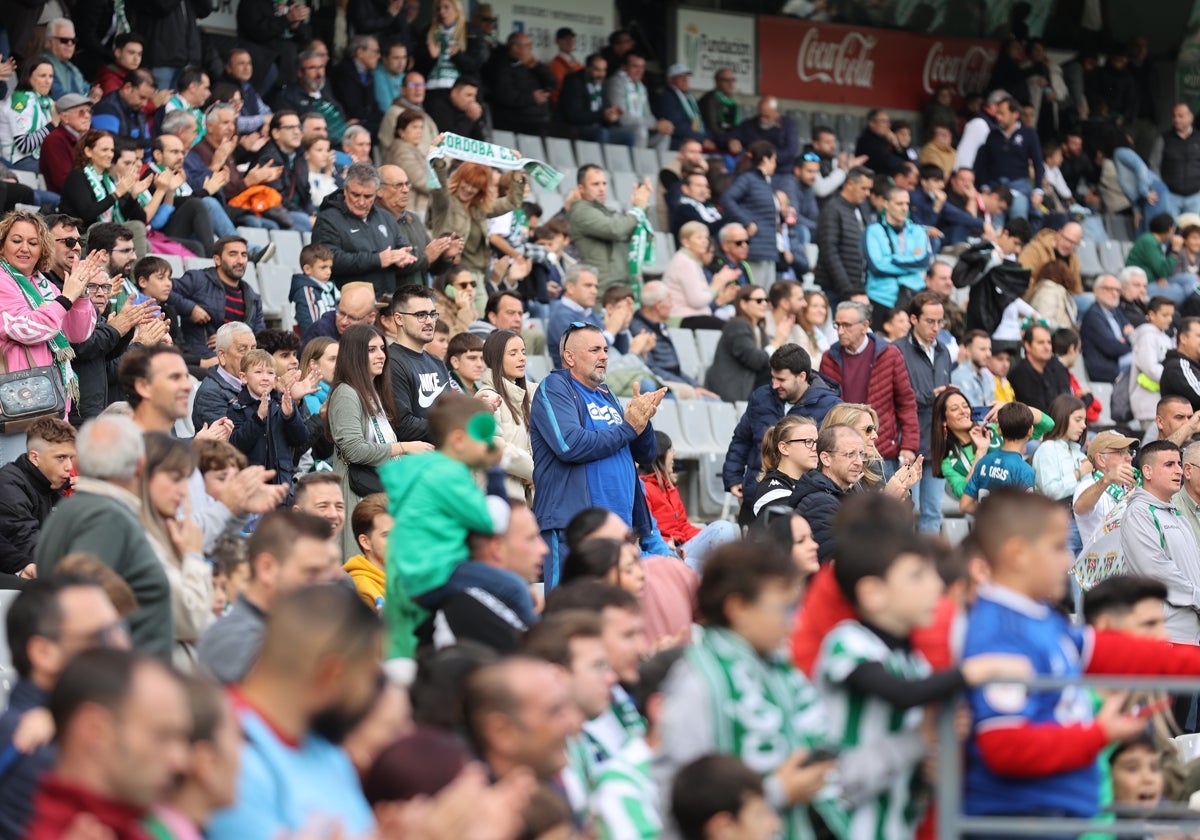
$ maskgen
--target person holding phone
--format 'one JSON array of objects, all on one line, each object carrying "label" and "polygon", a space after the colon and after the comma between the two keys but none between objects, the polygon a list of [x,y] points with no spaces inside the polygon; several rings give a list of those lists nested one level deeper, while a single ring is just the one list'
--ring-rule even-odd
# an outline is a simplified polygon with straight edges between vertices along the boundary
[{"label": "person holding phone", "polygon": [[[935,476],[946,479],[946,486],[954,499],[960,499],[970,476],[983,456],[994,449],[999,449],[1003,441],[995,421],[998,410],[1008,403],[998,402],[993,405],[982,423],[972,420],[972,408],[957,387],[951,386],[937,397],[933,405],[930,453]],[[1054,420],[1036,408],[1030,407],[1033,414],[1032,440],[1040,440],[1054,428]]]}]

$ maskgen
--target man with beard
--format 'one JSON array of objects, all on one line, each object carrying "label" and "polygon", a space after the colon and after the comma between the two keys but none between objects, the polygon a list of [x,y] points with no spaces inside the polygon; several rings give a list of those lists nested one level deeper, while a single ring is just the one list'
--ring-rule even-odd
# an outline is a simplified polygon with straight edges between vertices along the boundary
[{"label": "man with beard", "polygon": [[236,805],[215,814],[206,835],[213,840],[242,840],[291,834],[316,821],[337,825],[349,838],[372,834],[375,821],[348,756],[337,746],[371,707],[381,688],[379,658],[381,627],[377,617],[348,586],[309,586],[283,597],[273,606],[261,652],[234,696],[245,741],[238,776]]},{"label": "man with beard", "polygon": [[274,614],[277,603],[296,590],[316,584],[329,582],[341,576],[340,553],[332,535],[332,527],[327,520],[294,510],[279,509],[264,516],[249,539],[247,546],[251,579],[228,613],[204,631],[196,652],[200,666],[224,683],[233,684],[243,680],[261,654],[269,615]]},{"label": "man with beard", "polygon": [[240,321],[248,324],[255,335],[265,329],[260,296],[243,279],[249,259],[246,240],[239,236],[224,236],[214,243],[212,268],[189,270],[182,275],[168,299],[181,315],[186,350],[202,359],[213,357],[217,330],[226,323]]},{"label": "man with beard", "polygon": [[538,488],[533,509],[550,550],[544,573],[547,590],[557,584],[566,546],[565,530],[572,517],[585,508],[600,506],[615,512],[640,537],[648,537],[656,530],[635,471],[635,463],[650,463],[656,455],[656,442],[650,422],[667,391],[665,387],[643,394],[635,383],[632,401],[624,409],[606,385],[608,344],[601,328],[579,321],[570,323],[558,342],[563,366],[551,372],[542,382],[530,413],[531,440],[535,463],[534,482]]},{"label": "man with beard", "polygon": [[133,234],[129,228],[113,221],[94,225],[86,233],[87,254],[97,251],[107,252],[108,260],[105,271],[115,287],[122,284],[128,271],[137,259]]}]

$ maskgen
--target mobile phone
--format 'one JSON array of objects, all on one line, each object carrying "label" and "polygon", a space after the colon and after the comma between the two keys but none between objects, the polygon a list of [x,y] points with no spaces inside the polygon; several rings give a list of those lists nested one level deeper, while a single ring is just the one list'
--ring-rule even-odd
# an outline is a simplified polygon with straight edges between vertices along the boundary
[{"label": "mobile phone", "polygon": [[971,418],[973,424],[979,424],[983,423],[991,408],[990,406],[971,406]]},{"label": "mobile phone", "polygon": [[1142,719],[1146,719],[1151,717],[1159,712],[1164,711],[1170,708],[1172,704],[1171,697],[1165,697],[1139,707],[1132,712],[1133,716]]},{"label": "mobile phone", "polygon": [[839,754],[839,751],[829,746],[815,747],[809,754],[805,760],[802,766],[809,766],[816,764],[836,760]]}]

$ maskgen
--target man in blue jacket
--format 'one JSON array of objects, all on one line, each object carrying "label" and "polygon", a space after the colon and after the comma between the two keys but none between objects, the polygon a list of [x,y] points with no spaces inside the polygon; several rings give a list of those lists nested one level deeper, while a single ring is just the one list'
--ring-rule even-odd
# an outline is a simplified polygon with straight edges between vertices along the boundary
[{"label": "man in blue jacket", "polygon": [[1089,381],[1109,383],[1114,382],[1122,369],[1128,369],[1132,359],[1132,351],[1129,338],[1134,329],[1122,309],[1121,282],[1112,274],[1102,274],[1096,280],[1093,288],[1095,302],[1083,315],[1080,326],[1081,350]]},{"label": "man in blue jacket", "polygon": [[[982,188],[994,189],[1003,184],[1012,190],[1012,203],[1008,218],[1028,218],[1032,208],[1040,207],[1043,195],[1044,163],[1039,139],[1036,130],[1021,124],[1021,107],[1015,98],[1009,97],[998,104],[995,111],[997,126],[991,131],[975,159],[974,167],[976,184]],[[1033,180],[1031,185],[1029,171],[1031,163],[1033,168]],[[1040,217],[1040,211],[1034,214]]]},{"label": "man in blue jacket", "polygon": [[213,341],[218,329],[227,322],[238,321],[246,323],[255,335],[265,329],[261,298],[256,291],[243,280],[249,260],[246,240],[240,236],[225,236],[218,239],[213,247],[214,268],[188,270],[176,282],[167,302],[182,316],[182,329],[186,346],[183,350],[203,360],[213,358],[215,354]]},{"label": "man in blue jacket", "polygon": [[830,408],[841,401],[837,391],[811,370],[811,360],[807,352],[797,344],[785,344],[770,357],[771,382],[752,391],[746,410],[734,430],[723,466],[723,479],[726,489],[745,501],[738,522],[746,525],[753,519],[752,510],[761,469],[761,446],[765,431],[789,414],[811,417],[819,427]]},{"label": "man in blue jacket", "polygon": [[912,296],[925,288],[924,272],[932,260],[930,243],[924,228],[909,218],[910,197],[907,190],[894,186],[887,189],[884,219],[868,226],[865,237],[866,279],[866,293],[873,306],[872,327],[875,331],[882,331],[883,326],[892,316],[894,309],[906,307]]},{"label": "man in blue jacket", "polygon": [[652,462],[658,453],[650,421],[668,389],[664,388],[643,394],[635,383],[633,399],[625,410],[604,383],[607,371],[608,349],[602,330],[578,320],[570,324],[560,339],[561,368],[551,372],[539,385],[529,413],[536,488],[533,510],[550,550],[543,572],[547,590],[557,584],[566,548],[565,527],[583,509],[600,506],[618,515],[642,539],[658,533],[643,495],[635,464]]}]

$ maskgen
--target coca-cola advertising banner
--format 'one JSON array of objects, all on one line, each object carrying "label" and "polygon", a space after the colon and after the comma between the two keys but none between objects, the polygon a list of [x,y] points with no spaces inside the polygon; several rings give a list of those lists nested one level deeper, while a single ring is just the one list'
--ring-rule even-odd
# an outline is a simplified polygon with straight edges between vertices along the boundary
[{"label": "coca-cola advertising banner", "polygon": [[763,16],[758,23],[758,41],[761,94],[790,99],[884,107],[916,111],[923,109],[938,86],[949,84],[959,97],[973,91],[984,91],[1000,46],[993,42],[804,21],[799,19]]}]

